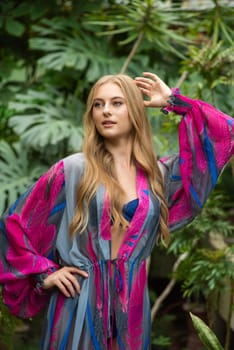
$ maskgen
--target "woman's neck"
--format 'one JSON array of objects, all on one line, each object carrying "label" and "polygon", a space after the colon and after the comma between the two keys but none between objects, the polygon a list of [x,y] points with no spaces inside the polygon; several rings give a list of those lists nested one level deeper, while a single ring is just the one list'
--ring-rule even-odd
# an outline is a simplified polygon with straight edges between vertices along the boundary
[{"label": "woman's neck", "polygon": [[132,159],[132,142],[119,142],[118,144],[108,143],[106,143],[106,147],[108,150],[112,155],[116,166],[121,165],[122,167],[129,168],[131,167],[133,162]]}]

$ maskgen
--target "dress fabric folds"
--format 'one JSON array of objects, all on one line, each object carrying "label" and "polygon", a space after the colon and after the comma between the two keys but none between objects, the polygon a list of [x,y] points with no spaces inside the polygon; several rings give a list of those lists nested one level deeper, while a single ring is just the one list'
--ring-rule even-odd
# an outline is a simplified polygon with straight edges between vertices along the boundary
[{"label": "dress fabric folds", "polygon": [[[117,259],[111,261],[111,231],[110,208],[104,186],[100,185],[89,207],[89,221],[85,232],[76,235],[72,241],[69,235],[69,226],[74,214],[76,202],[76,189],[85,168],[85,158],[81,152],[63,159],[50,168],[44,175],[3,214],[0,223],[0,282],[3,286],[3,298],[11,313],[22,318],[32,317],[47,306],[41,349],[46,350],[111,350],[114,331],[120,350],[151,350],[150,333],[151,329],[150,314],[150,306],[147,283],[146,262],[156,242],[160,216],[160,201],[152,193],[143,170],[137,167],[137,184],[138,204],[118,253]],[[174,90],[173,98],[169,107],[165,108],[166,113],[172,111],[182,116],[179,128],[179,154],[160,159],[159,165],[164,177],[166,198],[169,209],[169,225],[171,232],[190,222],[200,211],[217,181],[219,174],[232,155],[234,147],[234,132],[233,119],[204,102],[181,96],[178,90]],[[88,272],[88,278],[76,275],[81,287],[81,293],[73,298],[66,298],[56,289],[49,291],[43,291],[39,282],[45,274],[49,274],[62,266],[75,266]]]}]

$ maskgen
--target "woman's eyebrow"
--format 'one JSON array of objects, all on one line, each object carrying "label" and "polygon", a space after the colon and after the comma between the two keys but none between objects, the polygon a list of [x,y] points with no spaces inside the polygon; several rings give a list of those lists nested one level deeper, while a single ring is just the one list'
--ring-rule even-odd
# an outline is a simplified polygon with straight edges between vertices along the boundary
[{"label": "woman's eyebrow", "polygon": [[[121,96],[115,96],[110,98],[112,99],[110,100],[119,99],[125,100],[125,98]],[[98,97],[93,100],[95,101],[103,101],[106,99],[99,97]]]}]

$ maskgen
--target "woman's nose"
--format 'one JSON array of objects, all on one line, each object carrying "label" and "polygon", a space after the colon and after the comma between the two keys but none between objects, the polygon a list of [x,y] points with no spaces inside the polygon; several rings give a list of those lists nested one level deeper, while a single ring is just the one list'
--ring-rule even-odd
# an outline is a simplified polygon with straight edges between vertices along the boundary
[{"label": "woman's nose", "polygon": [[111,109],[109,104],[107,102],[104,106],[103,110],[103,114],[106,115],[110,115],[111,113]]}]

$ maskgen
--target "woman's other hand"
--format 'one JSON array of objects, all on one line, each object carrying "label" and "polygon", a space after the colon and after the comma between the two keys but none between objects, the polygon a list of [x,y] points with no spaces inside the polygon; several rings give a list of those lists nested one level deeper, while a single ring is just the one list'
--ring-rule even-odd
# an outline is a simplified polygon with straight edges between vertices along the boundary
[{"label": "woman's other hand", "polygon": [[171,89],[155,74],[148,72],[144,72],[142,77],[136,77],[135,80],[137,86],[139,87],[143,94],[149,98],[149,100],[144,100],[144,105],[147,107],[159,107],[159,108],[167,106],[169,98],[172,93]]},{"label": "woman's other hand", "polygon": [[60,291],[62,293],[67,297],[74,297],[76,293],[80,294],[80,286],[75,275],[80,275],[86,278],[89,276],[86,272],[75,267],[70,267],[66,266],[54,272],[47,277],[44,280],[42,288],[46,290],[55,287],[57,287]]}]

